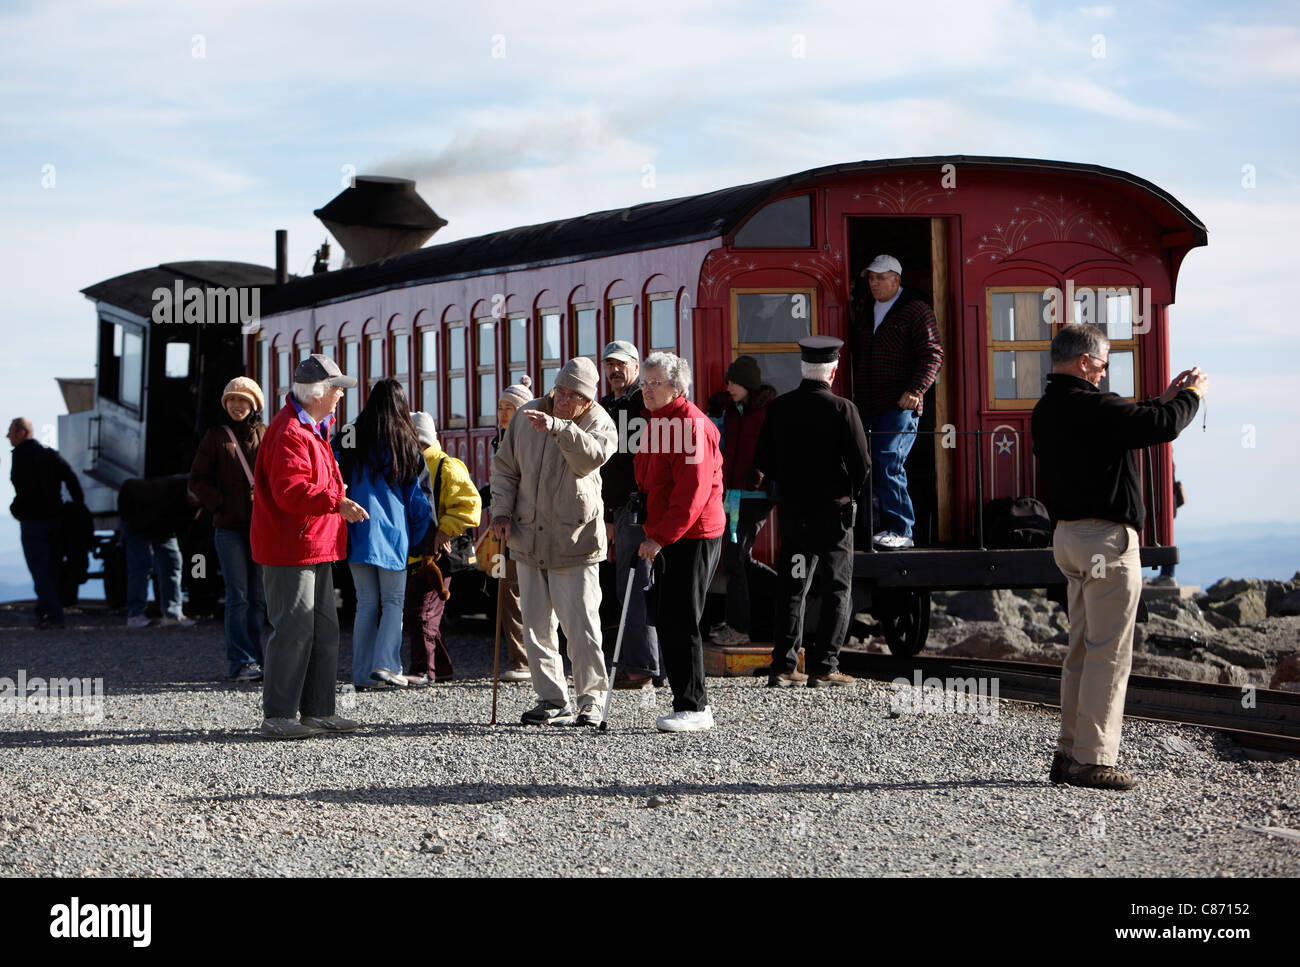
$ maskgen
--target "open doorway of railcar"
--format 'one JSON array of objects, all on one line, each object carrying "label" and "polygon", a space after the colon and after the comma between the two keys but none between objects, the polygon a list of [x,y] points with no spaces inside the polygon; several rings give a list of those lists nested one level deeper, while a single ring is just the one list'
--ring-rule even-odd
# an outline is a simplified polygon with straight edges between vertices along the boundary
[{"label": "open doorway of railcar", "polygon": [[[853,296],[847,328],[851,331],[857,326],[872,325],[872,296],[860,274],[878,254],[892,255],[902,264],[902,286],[918,293],[935,311],[945,352],[944,362],[935,385],[925,393],[918,438],[906,462],[908,489],[915,511],[914,537],[918,546],[931,545],[951,540],[953,465],[950,450],[940,452],[940,443],[933,431],[948,421],[945,394],[952,361],[956,354],[947,320],[949,296],[948,287],[946,224],[942,218],[882,217],[848,217],[848,287]],[[867,549],[870,535],[861,534],[860,549]],[[852,375],[846,379],[845,392],[852,393]],[[879,522],[878,509],[872,517]],[[865,513],[858,516],[865,525]]]}]

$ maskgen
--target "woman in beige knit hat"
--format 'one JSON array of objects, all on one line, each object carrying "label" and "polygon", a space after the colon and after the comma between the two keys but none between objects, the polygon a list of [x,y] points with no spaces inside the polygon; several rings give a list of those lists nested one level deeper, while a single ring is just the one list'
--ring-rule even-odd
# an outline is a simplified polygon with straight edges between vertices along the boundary
[{"label": "woman in beige knit hat", "polygon": [[241,376],[231,380],[222,391],[223,419],[203,437],[190,471],[190,488],[213,517],[215,546],[225,586],[225,629],[228,679],[239,682],[256,682],[262,679],[262,631],[266,617],[261,567],[252,560],[249,536],[252,510],[252,472],[266,427],[262,420],[264,395],[255,380]]}]

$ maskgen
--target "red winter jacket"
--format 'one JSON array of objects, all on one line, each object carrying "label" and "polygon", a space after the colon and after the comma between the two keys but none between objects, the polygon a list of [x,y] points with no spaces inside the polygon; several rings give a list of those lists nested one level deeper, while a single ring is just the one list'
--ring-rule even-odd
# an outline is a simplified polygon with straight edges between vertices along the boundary
[{"label": "red winter jacket", "polygon": [[287,403],[269,424],[259,449],[254,470],[254,495],[250,537],[253,560],[261,565],[298,566],[343,560],[347,555],[347,524],[336,510],[346,493],[339,468],[330,446],[312,430],[300,422],[293,404]]},{"label": "red winter jacket", "polygon": [[722,465],[717,428],[697,407],[684,397],[679,397],[655,413],[641,413],[648,421],[635,455],[635,470],[639,489],[647,494],[646,537],[663,547],[682,539],[703,539],[719,537],[724,533],[725,515],[723,504]]}]

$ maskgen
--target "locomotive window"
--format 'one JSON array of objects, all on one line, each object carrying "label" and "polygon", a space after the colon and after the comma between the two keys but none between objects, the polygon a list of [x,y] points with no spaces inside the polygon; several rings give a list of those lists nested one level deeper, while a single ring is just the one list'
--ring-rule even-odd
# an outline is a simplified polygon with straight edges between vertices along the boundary
[{"label": "locomotive window", "polygon": [[409,336],[405,333],[395,333],[391,335],[390,354],[390,366],[393,377],[401,383],[408,399],[408,404],[414,404],[415,399],[411,391],[409,359]]},{"label": "locomotive window", "polygon": [[611,334],[610,340],[623,340],[635,344],[634,306],[631,298],[610,301]]},{"label": "locomotive window", "polygon": [[373,388],[374,383],[384,376],[382,348],[383,340],[381,336],[372,336],[367,339],[366,349],[367,361],[367,374],[368,380],[367,389]]},{"label": "locomotive window", "polygon": [[670,294],[651,295],[649,303],[649,332],[651,349],[676,350],[676,325],[675,298]]},{"label": "locomotive window", "polygon": [[98,379],[98,389],[100,397],[115,402],[119,401],[120,389],[120,372],[122,348],[122,327],[102,318],[100,322],[100,333]]},{"label": "locomotive window", "polygon": [[278,395],[282,396],[289,391],[291,385],[290,374],[290,354],[288,350],[278,350],[276,354],[277,364],[277,387]]},{"label": "locomotive window", "polygon": [[[1050,343],[1061,322],[1055,310],[1060,290],[1040,286],[1008,287],[987,290],[990,404],[993,409],[1030,409],[1041,397],[1047,374],[1051,372]],[[1132,294],[1128,288],[1080,288],[1075,290],[1071,316],[1072,322],[1098,325],[1107,331],[1111,344],[1109,370],[1099,388],[1133,399],[1138,391],[1138,361],[1134,327]]]},{"label": "locomotive window", "polygon": [[1051,371],[1050,352],[1038,350],[994,351],[994,397],[1000,400],[1037,400],[1041,395],[1047,374]]},{"label": "locomotive window", "polygon": [[526,316],[510,317],[508,324],[508,355],[510,366],[510,383],[517,383],[519,379],[526,371],[528,359],[527,332],[528,321]]},{"label": "locomotive window", "polygon": [[436,331],[432,329],[420,330],[419,339],[420,356],[418,365],[420,373],[420,395],[419,408],[433,416],[436,426],[438,421],[437,378],[438,365],[436,346]]},{"label": "locomotive window", "polygon": [[1112,342],[1133,341],[1133,292],[1126,288],[1097,288],[1083,287],[1075,291],[1073,306],[1073,322],[1080,324],[1089,324],[1102,328]]},{"label": "locomotive window", "polygon": [[805,248],[813,246],[812,221],[812,197],[809,193],[768,203],[756,213],[734,234],[733,247],[742,248],[776,247],[785,248]]},{"label": "locomotive window", "polygon": [[448,427],[461,428],[467,426],[467,395],[465,327],[458,324],[449,327],[446,331],[448,343],[447,402],[448,407],[447,422]]},{"label": "locomotive window", "polygon": [[[356,340],[345,340],[343,344],[344,363],[341,368],[345,375],[356,375],[359,371],[359,346]],[[360,411],[359,402],[359,385],[345,390],[344,403],[344,414],[340,419],[340,423],[347,423],[355,420]]]},{"label": "locomotive window", "polygon": [[190,345],[186,342],[174,342],[166,344],[164,363],[164,378],[187,378],[190,373]]},{"label": "locomotive window", "polygon": [[495,425],[497,396],[496,383],[496,349],[495,344],[496,324],[494,319],[478,322],[477,357],[476,364],[478,399],[477,403],[478,425],[491,426]]},{"label": "locomotive window", "polygon": [[1040,290],[1024,291],[994,292],[991,297],[991,325],[994,341],[1050,341],[1052,337],[1051,325],[1047,320],[1052,319],[1051,299],[1047,293]]},{"label": "locomotive window", "polygon": [[594,307],[583,308],[579,309],[575,307],[574,313],[576,342],[575,355],[584,356],[595,358],[598,352],[597,339],[597,314]]},{"label": "locomotive window", "polygon": [[560,316],[558,312],[545,312],[540,317],[540,350],[539,354],[541,370],[542,384],[538,395],[544,395],[554,387],[556,378],[559,374],[561,362],[560,335]]},{"label": "locomotive window", "polygon": [[735,342],[742,344],[789,344],[793,351],[797,351],[797,341],[815,332],[816,306],[815,289],[783,290],[756,289],[752,290],[733,290],[733,311]]},{"label": "locomotive window", "polygon": [[319,353],[337,362],[336,347],[333,343],[325,343],[320,346]]},{"label": "locomotive window", "polygon": [[311,347],[307,345],[299,345],[297,348],[297,361],[300,362],[305,361],[311,354]]},{"label": "locomotive window", "polygon": [[141,405],[143,385],[143,338],[138,332],[124,329],[122,334],[120,376],[120,402],[124,405],[139,409]]}]

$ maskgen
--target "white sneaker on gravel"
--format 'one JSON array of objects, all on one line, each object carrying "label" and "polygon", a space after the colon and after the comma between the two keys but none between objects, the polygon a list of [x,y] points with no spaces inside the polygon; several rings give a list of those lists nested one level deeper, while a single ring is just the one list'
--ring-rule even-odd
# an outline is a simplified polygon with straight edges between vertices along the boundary
[{"label": "white sneaker on gravel", "polygon": [[180,627],[187,628],[192,627],[196,624],[195,620],[186,616],[183,613],[175,616],[165,616],[159,619],[159,625],[162,627]]},{"label": "white sneaker on gravel", "polygon": [[702,711],[679,711],[658,718],[656,725],[660,731],[669,732],[701,731],[713,728],[714,722],[710,706],[706,706]]},{"label": "white sneaker on gravel", "polygon": [[499,681],[516,682],[522,682],[531,681],[531,676],[530,669],[510,669],[500,674]]},{"label": "white sneaker on gravel", "polygon": [[873,544],[877,547],[888,550],[906,549],[914,546],[914,539],[892,532],[883,532],[873,537]]},{"label": "white sneaker on gravel", "polygon": [[409,683],[405,676],[399,673],[394,673],[384,669],[376,669],[371,671],[371,679],[399,687],[406,687]]},{"label": "white sneaker on gravel", "polygon": [[126,625],[127,629],[138,630],[152,626],[153,622],[150,618],[144,615],[135,615],[127,618]]}]

